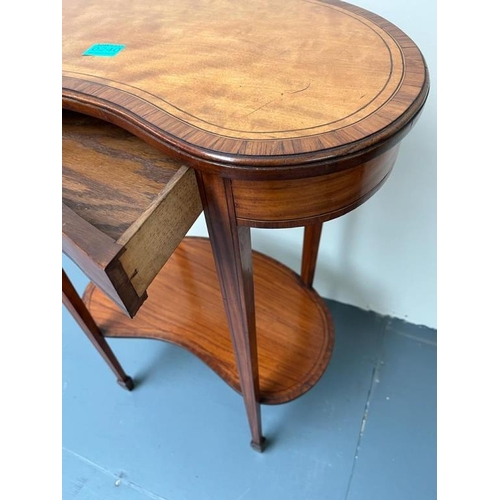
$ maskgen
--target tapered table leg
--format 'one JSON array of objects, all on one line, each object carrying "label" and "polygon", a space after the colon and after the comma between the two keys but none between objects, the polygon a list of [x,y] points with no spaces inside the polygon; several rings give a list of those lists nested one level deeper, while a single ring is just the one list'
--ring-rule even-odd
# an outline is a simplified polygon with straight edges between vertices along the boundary
[{"label": "tapered table leg", "polygon": [[322,228],[322,223],[305,226],[304,231],[303,251],[302,256],[301,277],[303,281],[308,287],[312,287],[316,266],[317,259]]},{"label": "tapered table leg", "polygon": [[209,234],[234,350],[235,353],[241,388],[252,435],[251,447],[262,452],[265,440],[262,435],[256,333],[250,228],[237,225],[234,209],[234,202],[230,180],[208,174],[198,174],[201,195]]},{"label": "tapered table leg", "polygon": [[132,390],[135,386],[132,378],[126,374],[112,351],[79,295],[63,269],[62,271],[62,295],[63,303],[73,317],[77,322],[94,346],[104,359],[116,376],[118,384],[125,389]]}]

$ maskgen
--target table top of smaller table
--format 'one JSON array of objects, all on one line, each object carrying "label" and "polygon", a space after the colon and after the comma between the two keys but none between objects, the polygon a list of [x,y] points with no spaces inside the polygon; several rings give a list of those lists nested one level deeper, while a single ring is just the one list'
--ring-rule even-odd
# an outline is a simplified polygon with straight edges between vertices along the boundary
[{"label": "table top of smaller table", "polygon": [[[63,0],[63,106],[106,117],[139,130],[152,140],[203,161],[252,166],[292,165],[351,154],[388,140],[406,127],[423,107],[428,91],[428,75],[422,55],[414,43],[398,28],[376,15],[349,4],[334,0],[328,3],[316,0],[257,0],[250,2],[233,2],[229,0],[153,0],[146,2],[125,2],[117,0]],[[82,55],[94,44],[117,44],[116,52]]]}]

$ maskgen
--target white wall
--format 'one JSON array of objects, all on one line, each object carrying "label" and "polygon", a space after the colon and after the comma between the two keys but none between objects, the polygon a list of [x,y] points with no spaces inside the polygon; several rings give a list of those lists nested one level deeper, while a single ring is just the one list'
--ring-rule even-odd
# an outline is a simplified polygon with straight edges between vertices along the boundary
[{"label": "white wall", "polygon": [[[399,27],[419,46],[428,64],[431,83],[431,91],[420,119],[403,141],[395,168],[384,186],[369,200],[351,213],[324,224],[314,287],[322,296],[418,324],[436,328],[436,143],[436,4],[434,0],[356,0],[351,2],[380,15]],[[253,248],[271,255],[299,272],[303,229],[274,230],[252,229]],[[200,217],[190,231],[189,235],[207,235],[204,219]]]}]

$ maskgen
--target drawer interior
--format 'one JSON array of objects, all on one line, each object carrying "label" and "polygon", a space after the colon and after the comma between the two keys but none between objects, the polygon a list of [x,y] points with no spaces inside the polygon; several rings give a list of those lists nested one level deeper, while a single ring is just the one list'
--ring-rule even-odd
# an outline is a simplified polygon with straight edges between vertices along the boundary
[{"label": "drawer interior", "polygon": [[62,119],[62,199],[64,204],[85,220],[115,240],[119,239],[122,235],[154,201],[182,165],[167,158],[161,153],[124,129],[99,119],[67,110],[63,110]]},{"label": "drawer interior", "polygon": [[132,317],[147,297],[146,290],[202,211],[194,170],[173,160],[124,129],[99,119],[63,109],[62,122],[62,151],[63,251],[78,264],[88,277]]}]

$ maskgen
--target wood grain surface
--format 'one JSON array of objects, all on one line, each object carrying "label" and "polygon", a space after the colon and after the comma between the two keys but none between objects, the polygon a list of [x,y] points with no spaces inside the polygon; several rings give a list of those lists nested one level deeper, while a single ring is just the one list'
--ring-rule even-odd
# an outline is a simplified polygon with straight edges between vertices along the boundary
[{"label": "wood grain surface", "polygon": [[62,131],[62,145],[63,251],[111,298],[133,316],[146,298],[146,289],[200,214],[202,209],[194,170],[174,161],[132,134],[103,120],[63,110]]},{"label": "wood grain surface", "polygon": [[243,397],[252,436],[251,445],[255,450],[262,452],[264,448],[265,438],[262,434],[261,411],[260,407],[259,370],[256,325],[256,316],[253,273],[253,261],[250,228],[237,225],[231,186],[231,181],[212,174],[198,172],[197,177],[206,219],[208,232],[228,324],[235,356],[240,389]]},{"label": "wood grain surface", "polygon": [[[149,298],[132,321],[92,284],[86,290],[84,300],[104,336],[114,337],[140,337],[164,340],[181,346],[195,354],[236,390],[240,391],[238,372],[209,241],[202,238],[185,238],[148,290]],[[306,287],[295,273],[274,260],[254,251],[255,300],[260,400],[263,404],[277,404],[292,400],[309,390],[323,374],[331,355],[334,339],[332,319],[323,301],[313,290]],[[286,303],[286,314],[282,311]]]},{"label": "wood grain surface", "polygon": [[312,287],[314,278],[322,229],[322,223],[305,226],[304,230],[302,258],[301,263],[301,278],[308,287]]},{"label": "wood grain surface", "polygon": [[327,221],[349,212],[371,197],[381,186],[390,174],[397,157],[399,144],[384,153],[353,168],[318,176],[299,179],[267,180],[251,180],[233,179],[231,183],[234,195],[236,216],[239,224],[254,227],[297,227]]},{"label": "wood grain surface", "polygon": [[[63,106],[102,116],[131,130],[162,148],[194,162],[199,169],[225,170],[227,175],[237,167],[256,171],[256,167],[286,168],[351,155],[391,140],[398,140],[420,111],[428,93],[428,75],[422,55],[413,42],[398,28],[376,15],[349,4],[334,0],[327,3],[316,0],[256,0],[252,2],[232,2],[228,0],[154,0],[146,5],[115,0],[63,0]],[[95,43],[125,44],[125,48],[115,57],[82,56],[83,52]]]},{"label": "wood grain surface", "polygon": [[125,130],[99,119],[65,110],[62,111],[62,202],[92,225],[113,239],[118,240],[123,234],[154,201],[182,165],[167,158],[155,149]]}]

